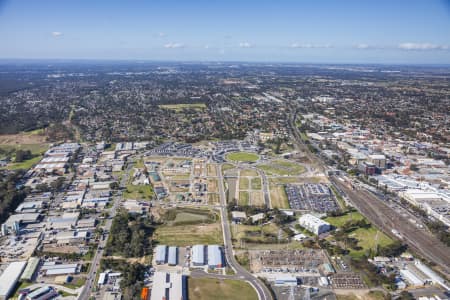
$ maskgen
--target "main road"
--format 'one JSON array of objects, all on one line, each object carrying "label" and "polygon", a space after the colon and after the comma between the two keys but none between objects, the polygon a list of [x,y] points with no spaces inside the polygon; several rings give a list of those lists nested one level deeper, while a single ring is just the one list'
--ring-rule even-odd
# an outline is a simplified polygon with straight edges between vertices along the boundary
[{"label": "main road", "polygon": [[226,195],[225,194],[224,183],[221,170],[220,165],[217,165],[217,171],[219,184],[220,206],[221,218],[221,222],[224,240],[224,249],[225,257],[227,262],[232,268],[240,279],[248,281],[252,285],[256,291],[258,295],[259,300],[273,300],[272,295],[266,285],[239,264],[236,260],[233,253],[232,237],[231,236],[230,228],[227,211]]},{"label": "main road", "polygon": [[[112,221],[116,214],[119,205],[122,198],[120,195],[114,196],[113,205],[110,210],[109,217],[105,223],[104,230],[108,232],[104,239],[99,242],[97,250],[92,261],[90,269],[88,274],[86,280],[85,284],[78,298],[80,300],[85,300],[89,299],[92,289],[95,284],[94,280],[95,280],[97,272],[99,268],[100,262],[104,252],[104,248],[108,239],[109,232],[112,224]],[[121,180],[120,185],[121,188],[125,187],[127,183],[132,164],[128,164],[128,166]]]}]

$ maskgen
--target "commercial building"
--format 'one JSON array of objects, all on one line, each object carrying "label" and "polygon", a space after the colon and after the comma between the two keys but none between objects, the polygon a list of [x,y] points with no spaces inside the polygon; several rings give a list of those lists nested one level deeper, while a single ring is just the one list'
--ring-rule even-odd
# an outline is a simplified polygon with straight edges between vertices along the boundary
[{"label": "commercial building", "polygon": [[302,215],[299,219],[299,222],[300,226],[301,226],[313,233],[317,235],[319,235],[328,231],[331,229],[330,224],[310,214],[304,214],[306,215]]},{"label": "commercial building", "polygon": [[41,271],[45,271],[46,276],[58,275],[69,274],[74,274],[78,273],[79,267],[78,269],[78,264],[56,264],[52,262],[48,263],[46,263],[42,266]]},{"label": "commercial building", "polygon": [[0,300],[8,299],[15,287],[20,277],[26,266],[27,262],[23,261],[13,262],[8,265],[4,271],[0,276]]},{"label": "commercial building", "polygon": [[194,245],[192,248],[192,265],[195,266],[204,266],[205,264],[205,246],[203,245]]},{"label": "commercial building", "polygon": [[207,250],[207,254],[208,266],[211,269],[220,268],[224,267],[222,250],[221,250],[220,246],[216,245],[209,245]]},{"label": "commercial building", "polygon": [[154,276],[153,287],[151,294],[151,300],[168,300],[172,299],[181,300],[186,300],[187,298],[185,277],[181,274],[161,272],[156,272]]},{"label": "commercial building", "polygon": [[169,248],[165,245],[158,245],[155,250],[156,255],[155,256],[155,260],[156,264],[165,264],[167,260],[167,248]]},{"label": "commercial building", "polygon": [[174,266],[178,264],[178,247],[172,246],[168,248],[168,259],[167,259],[169,267],[170,266]]}]

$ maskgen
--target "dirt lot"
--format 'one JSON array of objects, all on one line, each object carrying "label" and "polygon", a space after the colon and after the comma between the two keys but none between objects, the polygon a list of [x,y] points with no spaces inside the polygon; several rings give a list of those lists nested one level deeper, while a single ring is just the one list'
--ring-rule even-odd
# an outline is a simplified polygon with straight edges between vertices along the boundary
[{"label": "dirt lot", "polygon": [[46,139],[45,135],[40,134],[35,131],[35,132],[26,133],[12,134],[4,135],[0,135],[0,144],[8,145],[27,144],[38,144],[45,143]]}]

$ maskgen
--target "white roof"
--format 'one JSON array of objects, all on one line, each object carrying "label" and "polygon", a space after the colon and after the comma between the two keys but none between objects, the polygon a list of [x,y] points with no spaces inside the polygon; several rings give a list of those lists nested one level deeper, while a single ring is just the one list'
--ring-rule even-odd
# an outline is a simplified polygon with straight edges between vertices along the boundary
[{"label": "white roof", "polygon": [[19,261],[17,262],[13,262],[8,265],[8,266],[0,276],[0,297],[4,297],[7,298],[12,291],[12,290],[17,282],[17,281],[21,275],[27,263],[26,261]]},{"label": "white roof", "polygon": [[[185,288],[183,285],[183,277],[181,274],[161,272],[156,272],[154,278],[153,284],[153,288],[151,294],[151,300],[177,299],[175,300],[183,299],[183,289]],[[167,294],[168,297],[166,297],[166,292]]]},{"label": "white roof", "polygon": [[245,219],[246,217],[246,213],[241,211],[234,211],[230,212],[232,213],[232,218],[243,218]]}]

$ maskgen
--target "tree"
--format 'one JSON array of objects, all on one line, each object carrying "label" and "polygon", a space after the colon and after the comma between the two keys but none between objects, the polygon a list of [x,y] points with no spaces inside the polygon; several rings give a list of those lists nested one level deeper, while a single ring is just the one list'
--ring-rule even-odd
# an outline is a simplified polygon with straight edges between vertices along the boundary
[{"label": "tree", "polygon": [[110,188],[114,190],[115,190],[119,189],[119,185],[118,182],[115,181],[110,183]]},{"label": "tree", "polygon": [[32,154],[30,150],[20,150],[20,149],[16,151],[15,158],[15,162],[23,162],[23,161],[31,159],[33,157]]}]

